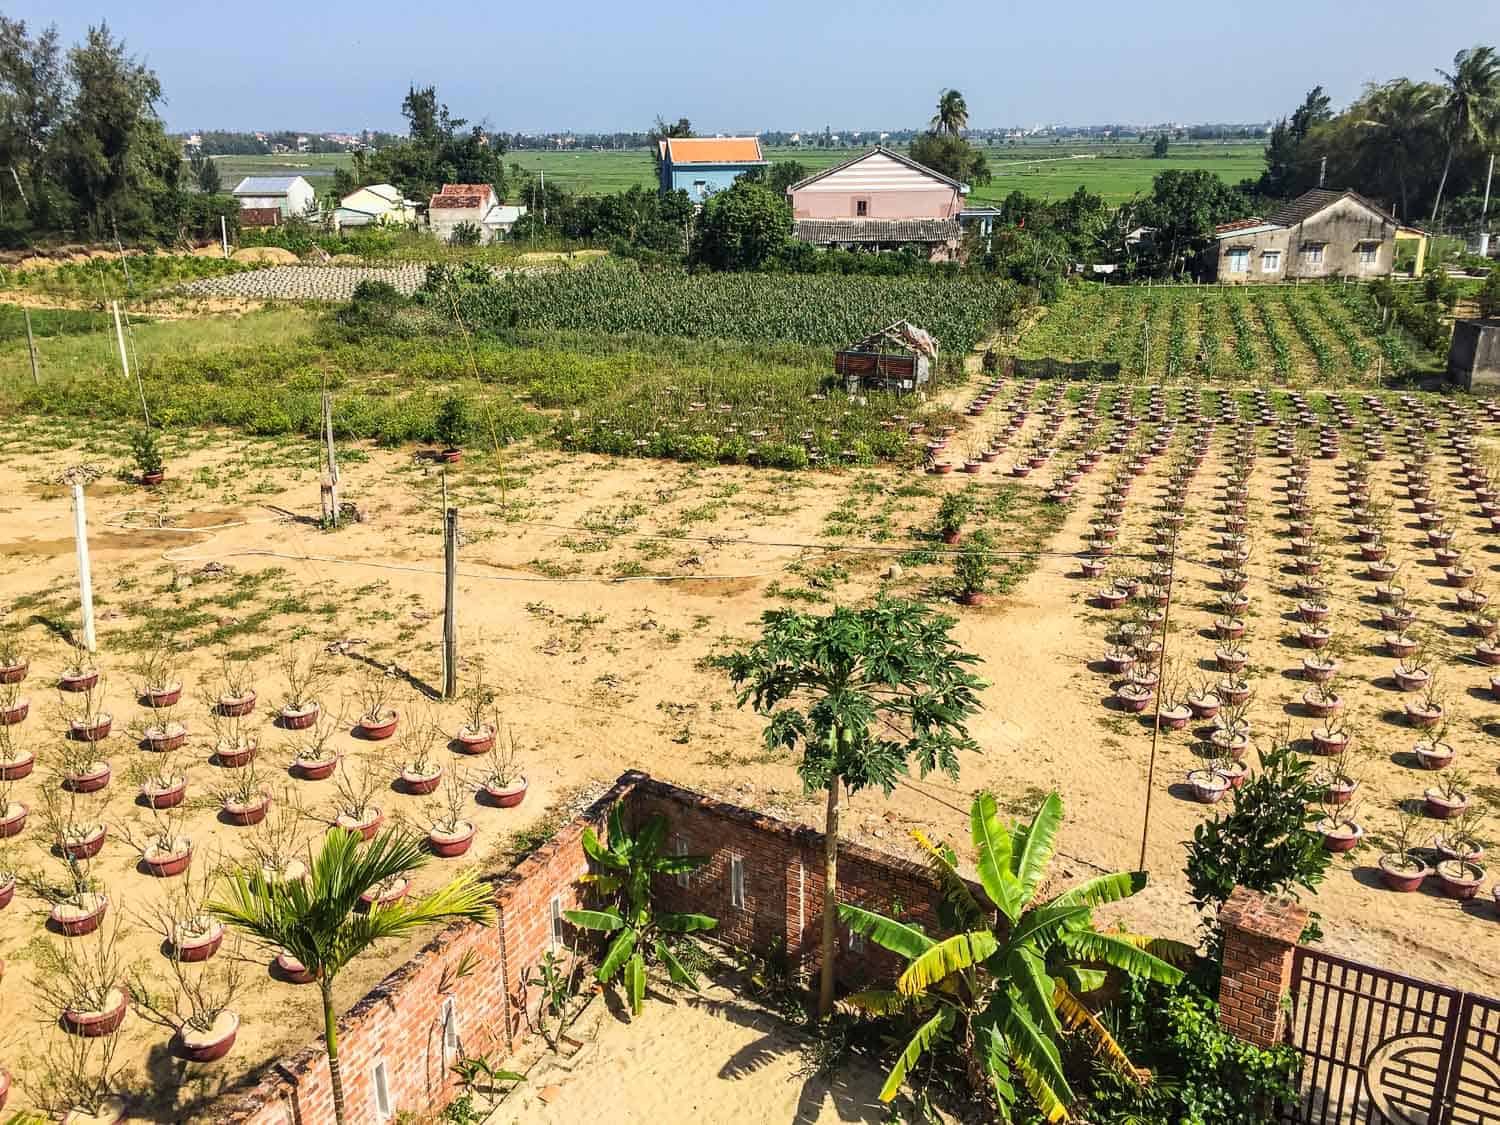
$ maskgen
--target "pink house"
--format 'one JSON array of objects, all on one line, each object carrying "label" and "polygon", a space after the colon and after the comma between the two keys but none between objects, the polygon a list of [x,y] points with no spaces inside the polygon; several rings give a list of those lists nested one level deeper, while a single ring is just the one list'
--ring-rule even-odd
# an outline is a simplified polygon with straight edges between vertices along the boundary
[{"label": "pink house", "polygon": [[877,147],[792,185],[787,191],[798,239],[820,245],[869,250],[887,250],[912,245],[922,246],[935,261],[956,257],[961,237],[959,219],[969,187],[885,147]]}]

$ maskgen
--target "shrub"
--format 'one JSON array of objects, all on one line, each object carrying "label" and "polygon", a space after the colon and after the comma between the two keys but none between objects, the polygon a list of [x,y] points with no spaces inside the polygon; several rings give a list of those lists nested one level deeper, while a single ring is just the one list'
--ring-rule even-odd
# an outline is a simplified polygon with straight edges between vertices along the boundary
[{"label": "shrub", "polygon": [[164,463],[155,432],[150,427],[144,427],[131,434],[130,444],[134,461],[139,472],[144,475],[160,472],[164,469]]},{"label": "shrub", "polygon": [[437,439],[447,449],[458,449],[469,439],[473,428],[467,400],[456,394],[446,396],[439,407],[434,424]]}]

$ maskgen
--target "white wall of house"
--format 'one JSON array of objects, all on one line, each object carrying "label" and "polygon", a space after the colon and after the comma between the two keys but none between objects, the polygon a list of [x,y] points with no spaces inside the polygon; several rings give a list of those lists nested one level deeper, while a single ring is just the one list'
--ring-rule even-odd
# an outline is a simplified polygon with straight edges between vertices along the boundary
[{"label": "white wall of house", "polygon": [[238,195],[239,206],[243,209],[263,209],[278,208],[284,217],[304,215],[315,202],[316,196],[315,189],[305,180],[299,177],[290,186],[285,194],[257,196],[247,195]]}]

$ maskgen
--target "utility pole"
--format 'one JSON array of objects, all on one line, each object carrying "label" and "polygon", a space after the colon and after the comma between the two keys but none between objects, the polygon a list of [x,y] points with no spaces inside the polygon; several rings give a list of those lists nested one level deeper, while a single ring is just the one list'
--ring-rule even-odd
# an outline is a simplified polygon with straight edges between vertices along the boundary
[{"label": "utility pole", "polygon": [[221,214],[220,218],[221,222],[221,244],[223,256],[226,260],[230,257],[227,242],[227,228],[225,215]]},{"label": "utility pole", "polygon": [[449,700],[457,698],[458,654],[456,619],[458,522],[458,508],[445,506],[444,527],[445,591],[443,626],[443,683],[442,698]]},{"label": "utility pole", "polygon": [[31,322],[29,308],[23,310],[32,378],[35,386],[39,386],[38,363]]},{"label": "utility pole", "polygon": [[90,653],[95,652],[96,644],[90,563],[87,539],[86,517],[83,485],[75,480],[73,484],[73,497],[75,521],[75,535],[79,573],[80,595],[84,645]]},{"label": "utility pole", "polygon": [[1489,160],[1482,206],[1480,215],[1479,252],[1481,256],[1487,256],[1489,240],[1489,235],[1485,227],[1485,223],[1490,197],[1492,181],[1495,163],[1495,154],[1491,153]]},{"label": "utility pole", "polygon": [[322,425],[325,448],[325,466],[320,490],[324,520],[329,527],[337,529],[339,517],[339,498],[338,493],[339,475],[333,438],[331,395],[325,390],[322,396]]}]

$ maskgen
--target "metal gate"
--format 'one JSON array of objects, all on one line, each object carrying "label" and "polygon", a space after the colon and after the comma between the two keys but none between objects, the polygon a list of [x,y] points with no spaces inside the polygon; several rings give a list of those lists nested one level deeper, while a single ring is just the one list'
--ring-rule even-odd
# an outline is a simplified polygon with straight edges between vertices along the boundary
[{"label": "metal gate", "polygon": [[1289,1041],[1302,1057],[1298,1100],[1283,1107],[1281,1121],[1301,1125],[1500,1125],[1500,1001],[1298,946],[1294,954]]}]

